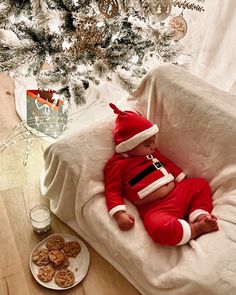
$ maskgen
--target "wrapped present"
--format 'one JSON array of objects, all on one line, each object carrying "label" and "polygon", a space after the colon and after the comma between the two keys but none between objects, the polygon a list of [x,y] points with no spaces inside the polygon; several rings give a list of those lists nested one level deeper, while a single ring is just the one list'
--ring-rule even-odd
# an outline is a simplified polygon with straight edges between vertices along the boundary
[{"label": "wrapped present", "polygon": [[64,103],[61,99],[55,100],[53,99],[53,95],[54,91],[31,90],[27,90],[27,125],[34,129],[51,137],[56,138],[67,128],[67,112],[63,109]]}]

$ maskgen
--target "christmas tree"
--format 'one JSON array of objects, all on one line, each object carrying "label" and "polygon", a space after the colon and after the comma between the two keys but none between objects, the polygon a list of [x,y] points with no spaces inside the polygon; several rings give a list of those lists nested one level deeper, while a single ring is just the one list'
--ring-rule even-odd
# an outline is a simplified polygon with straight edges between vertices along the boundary
[{"label": "christmas tree", "polygon": [[[131,91],[136,87],[139,81],[149,68],[148,60],[151,58],[157,61],[165,61],[177,64],[177,57],[182,53],[182,49],[173,38],[173,34],[165,21],[171,13],[172,5],[181,5],[181,1],[163,0],[155,0],[151,1],[145,0],[66,0],[0,0],[0,70],[22,76],[35,75],[40,89],[55,89],[62,99],[73,100],[78,104],[86,101],[85,90],[91,82],[99,83],[101,79],[113,80],[117,78],[126,90]],[[194,9],[193,5],[190,9]]]}]

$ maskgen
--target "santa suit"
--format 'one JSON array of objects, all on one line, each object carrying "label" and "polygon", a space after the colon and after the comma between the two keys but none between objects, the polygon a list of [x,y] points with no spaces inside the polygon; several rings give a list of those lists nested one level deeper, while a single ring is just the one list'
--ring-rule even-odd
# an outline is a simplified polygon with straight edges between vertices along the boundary
[{"label": "santa suit", "polygon": [[184,218],[188,218],[192,223],[201,214],[211,213],[212,207],[212,195],[208,182],[201,178],[185,179],[185,175],[181,169],[164,156],[157,150],[152,155],[131,157],[126,154],[115,154],[107,163],[104,171],[105,179],[106,200],[109,213],[112,217],[118,211],[122,210],[127,211],[123,197],[134,203],[136,201],[144,198],[162,186],[173,181],[176,182],[175,188],[165,197],[144,205],[137,206],[141,218],[147,231],[153,240],[163,245],[181,245],[186,243],[190,240],[191,234],[191,230],[189,225]]}]

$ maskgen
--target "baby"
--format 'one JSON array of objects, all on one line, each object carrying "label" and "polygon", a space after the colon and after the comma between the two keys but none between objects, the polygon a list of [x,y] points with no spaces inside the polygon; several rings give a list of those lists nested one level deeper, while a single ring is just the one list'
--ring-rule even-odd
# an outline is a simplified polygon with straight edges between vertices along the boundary
[{"label": "baby", "polygon": [[117,116],[113,133],[116,146],[116,152],[113,156],[107,163],[104,170],[106,201],[109,213],[116,221],[120,229],[125,231],[131,229],[135,223],[135,219],[131,214],[127,212],[124,198],[128,199],[137,207],[139,214],[148,233],[154,241],[162,245],[182,245],[188,243],[190,240],[207,233],[218,230],[217,218],[211,213],[212,209],[212,195],[211,190],[207,181],[201,178],[187,178],[181,169],[159,152],[155,144],[155,140],[156,134],[159,130],[156,124],[153,125],[150,121],[133,111],[121,111],[115,105],[109,104]]}]

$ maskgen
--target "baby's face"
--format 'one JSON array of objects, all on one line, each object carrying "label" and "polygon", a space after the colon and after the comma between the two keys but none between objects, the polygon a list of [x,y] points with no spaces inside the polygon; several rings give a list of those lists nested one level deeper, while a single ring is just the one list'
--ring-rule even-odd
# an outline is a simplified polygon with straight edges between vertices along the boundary
[{"label": "baby's face", "polygon": [[153,136],[143,142],[133,149],[127,152],[130,156],[145,156],[151,154],[155,151],[156,145],[155,143],[156,135]]}]

